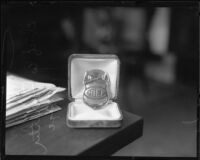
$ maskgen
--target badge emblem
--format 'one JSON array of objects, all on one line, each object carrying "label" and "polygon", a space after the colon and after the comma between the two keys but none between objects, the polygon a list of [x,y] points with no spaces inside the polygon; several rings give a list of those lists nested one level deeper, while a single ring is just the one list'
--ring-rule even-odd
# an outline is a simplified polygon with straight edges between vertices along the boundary
[{"label": "badge emblem", "polygon": [[89,106],[90,106],[94,109],[98,109],[105,105],[108,102],[109,98],[109,92],[110,82],[109,77],[107,73],[103,71],[98,69],[94,69],[94,70],[87,71],[85,74],[84,81],[85,89],[83,95],[83,99],[84,103],[85,103]]}]

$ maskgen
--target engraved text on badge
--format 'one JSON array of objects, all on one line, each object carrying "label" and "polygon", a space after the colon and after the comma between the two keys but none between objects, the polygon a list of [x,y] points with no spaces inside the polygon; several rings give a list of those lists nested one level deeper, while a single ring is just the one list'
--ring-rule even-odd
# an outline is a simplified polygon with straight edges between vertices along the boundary
[{"label": "engraved text on badge", "polygon": [[87,89],[86,88],[85,95],[89,98],[100,99],[105,97],[107,94],[106,90],[103,88],[92,87]]}]

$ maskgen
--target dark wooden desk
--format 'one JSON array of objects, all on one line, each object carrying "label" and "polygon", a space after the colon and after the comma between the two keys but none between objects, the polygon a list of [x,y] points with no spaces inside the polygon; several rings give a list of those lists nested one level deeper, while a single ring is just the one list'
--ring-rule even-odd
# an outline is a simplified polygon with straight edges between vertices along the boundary
[{"label": "dark wooden desk", "polygon": [[62,107],[62,110],[54,113],[26,123],[6,129],[6,155],[97,155],[101,156],[106,155],[110,155],[112,154],[126,145],[132,142],[139,137],[142,136],[143,126],[143,122],[142,118],[133,114],[123,111],[122,111],[124,118],[122,127],[117,129],[74,129],[67,127],[66,122],[66,117],[68,101],[63,101],[57,104]]}]

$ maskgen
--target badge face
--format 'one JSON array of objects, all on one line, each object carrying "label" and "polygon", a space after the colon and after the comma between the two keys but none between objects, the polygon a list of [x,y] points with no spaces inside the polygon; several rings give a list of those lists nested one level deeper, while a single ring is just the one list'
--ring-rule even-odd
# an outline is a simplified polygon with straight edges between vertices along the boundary
[{"label": "badge face", "polygon": [[86,72],[84,79],[85,89],[83,95],[83,100],[86,104],[94,109],[99,109],[107,103],[109,99],[109,92],[108,94],[109,87],[109,83],[110,83],[109,79],[108,74],[101,70],[94,69],[96,70],[91,70]]}]

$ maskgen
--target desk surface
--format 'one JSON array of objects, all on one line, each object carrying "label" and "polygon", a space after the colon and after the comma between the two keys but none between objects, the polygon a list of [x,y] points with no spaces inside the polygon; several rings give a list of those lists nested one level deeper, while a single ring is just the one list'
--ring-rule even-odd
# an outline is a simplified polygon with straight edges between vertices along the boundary
[{"label": "desk surface", "polygon": [[66,101],[62,101],[57,104],[62,107],[62,110],[35,120],[27,122],[23,124],[6,129],[6,147],[5,145],[7,155],[102,155],[110,155],[136,139],[142,135],[143,122],[142,118],[133,114],[123,111],[122,111],[124,119],[123,120],[123,124],[121,128],[111,129],[74,129],[67,127],[66,122],[67,104],[70,102]]}]

